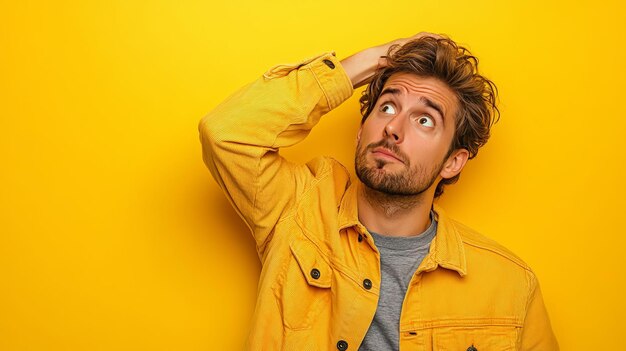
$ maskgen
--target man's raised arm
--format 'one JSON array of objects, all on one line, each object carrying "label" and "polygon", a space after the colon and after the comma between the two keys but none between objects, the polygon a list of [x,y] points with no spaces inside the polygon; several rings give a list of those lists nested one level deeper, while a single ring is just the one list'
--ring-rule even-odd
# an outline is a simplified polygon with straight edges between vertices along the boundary
[{"label": "man's raised arm", "polygon": [[278,154],[279,148],[294,145],[305,138],[323,115],[338,106],[352,95],[354,88],[367,84],[378,67],[385,64],[384,57],[392,44],[402,45],[405,41],[427,34],[420,33],[410,38],[404,38],[363,50],[341,61],[336,58],[333,51],[294,64],[274,66],[261,77],[240,89],[216,107],[199,122],[199,129],[204,161],[215,179],[252,232],[257,244],[257,249],[261,257],[275,225],[292,207],[295,199],[305,190],[311,179],[315,177],[305,165],[300,165],[287,161]]},{"label": "man's raised arm", "polygon": [[198,127],[203,150],[203,160],[213,176],[239,214],[244,220],[253,234],[261,258],[275,226],[279,219],[291,209],[295,199],[305,190],[311,179],[315,177],[305,165],[300,165],[287,161],[278,154],[279,148],[293,145],[304,139],[318,122],[321,116],[338,106],[353,94],[353,85],[334,53],[326,53],[292,65],[279,65],[270,69],[261,77],[240,89],[216,107],[201,120]]}]

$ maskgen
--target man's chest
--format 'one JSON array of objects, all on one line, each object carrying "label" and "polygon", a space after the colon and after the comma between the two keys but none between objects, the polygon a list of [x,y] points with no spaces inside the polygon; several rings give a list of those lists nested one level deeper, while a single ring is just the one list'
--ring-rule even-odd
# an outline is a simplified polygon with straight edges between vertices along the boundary
[{"label": "man's chest", "polygon": [[[267,287],[276,303],[283,326],[295,340],[300,337],[320,345],[353,345],[355,349],[362,343],[380,303],[391,296],[385,293],[380,253],[376,248],[369,233],[358,226],[338,228],[331,239],[332,229],[324,228],[322,234],[313,232],[314,227],[303,227],[295,221],[290,227],[290,239],[285,242],[280,255],[273,255],[275,270],[266,276],[272,281]],[[478,349],[514,350],[522,326],[525,295],[516,296],[507,285],[506,277],[495,269],[489,278],[484,271],[473,275],[461,276],[455,271],[434,264],[431,251],[411,277],[399,309],[398,339],[402,350],[464,350],[473,345]]]}]

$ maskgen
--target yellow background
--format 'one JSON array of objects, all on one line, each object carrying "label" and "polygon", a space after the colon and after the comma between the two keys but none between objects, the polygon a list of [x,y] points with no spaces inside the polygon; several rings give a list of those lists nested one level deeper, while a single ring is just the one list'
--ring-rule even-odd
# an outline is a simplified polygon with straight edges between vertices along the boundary
[{"label": "yellow background", "polygon": [[[529,262],[539,277],[554,328],[563,350],[623,350],[625,232],[624,227],[626,105],[623,86],[626,81],[624,5],[617,1],[544,2],[540,1],[409,1],[379,2],[318,0],[314,1],[169,1],[1,1],[0,10],[0,350],[236,350],[242,346],[254,305],[259,264],[251,237],[202,164],[197,121],[232,92],[277,63],[291,63],[333,49],[341,59],[363,48],[424,31],[446,33],[479,57],[481,70],[499,86],[502,115],[490,141],[465,168],[458,183],[447,188],[441,203],[452,216],[501,242]],[[348,101],[324,118],[306,141],[282,152],[286,157],[303,162],[320,154],[331,155],[353,169],[354,141],[359,122],[358,92]]]}]

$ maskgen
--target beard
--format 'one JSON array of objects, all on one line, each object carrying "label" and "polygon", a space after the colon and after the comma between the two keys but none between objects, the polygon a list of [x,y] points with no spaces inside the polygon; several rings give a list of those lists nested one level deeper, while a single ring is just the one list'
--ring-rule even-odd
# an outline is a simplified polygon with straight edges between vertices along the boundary
[{"label": "beard", "polygon": [[[386,138],[378,142],[370,144],[364,148],[359,140],[355,157],[355,168],[357,177],[369,188],[389,195],[404,196],[413,196],[421,194],[432,186],[443,167],[443,161],[428,170],[422,165],[417,165],[411,166],[409,158],[404,155],[396,144],[390,143]],[[393,171],[390,170],[384,166],[393,161],[378,158],[374,160],[374,166],[368,166],[367,156],[373,149],[378,147],[382,147],[392,151],[404,162],[401,166],[404,169]]]}]

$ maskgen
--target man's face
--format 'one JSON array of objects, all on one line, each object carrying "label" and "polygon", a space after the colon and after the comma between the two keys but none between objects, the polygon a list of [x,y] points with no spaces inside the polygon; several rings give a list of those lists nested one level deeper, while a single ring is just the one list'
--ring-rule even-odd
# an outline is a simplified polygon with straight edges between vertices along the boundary
[{"label": "man's face", "polygon": [[358,142],[355,160],[356,175],[368,187],[388,194],[399,195],[417,195],[432,189],[432,194],[441,178],[449,178],[459,173],[467,158],[465,149],[456,150],[448,158],[446,156],[453,137],[458,103],[454,92],[438,79],[430,77],[426,78],[407,73],[395,73],[388,79],[372,111],[359,130],[357,138]]}]

